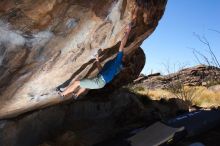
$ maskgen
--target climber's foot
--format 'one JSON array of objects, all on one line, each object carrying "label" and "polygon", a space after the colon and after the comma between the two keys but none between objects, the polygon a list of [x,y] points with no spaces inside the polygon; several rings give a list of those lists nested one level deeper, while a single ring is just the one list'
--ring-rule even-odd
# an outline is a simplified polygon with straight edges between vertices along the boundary
[{"label": "climber's foot", "polygon": [[65,96],[63,95],[61,91],[58,91],[58,95],[59,94],[61,99],[63,100]]},{"label": "climber's foot", "polygon": [[61,87],[57,86],[59,87],[56,87],[56,91],[58,92],[62,92],[66,89]]}]

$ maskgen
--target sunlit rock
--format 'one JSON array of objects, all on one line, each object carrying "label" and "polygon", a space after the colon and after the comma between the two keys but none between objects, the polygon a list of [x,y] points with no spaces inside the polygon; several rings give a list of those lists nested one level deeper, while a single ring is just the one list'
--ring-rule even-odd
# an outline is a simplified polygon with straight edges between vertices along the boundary
[{"label": "sunlit rock", "polygon": [[[123,36],[123,29],[127,24],[131,22],[131,17],[135,7],[135,0],[39,0],[21,0],[17,1],[9,0],[2,0],[0,3],[0,92],[0,118],[13,117],[25,112],[63,102],[54,90],[58,86],[72,77],[72,80],[95,76],[98,72],[95,66],[94,54],[99,48],[103,49],[101,56],[101,60],[102,64],[115,57],[118,47]],[[143,2],[139,0],[137,1],[141,6],[139,7],[136,26],[132,30],[127,45],[125,49],[125,53],[131,56],[140,45],[154,30],[163,14],[167,0],[147,0]]]}]

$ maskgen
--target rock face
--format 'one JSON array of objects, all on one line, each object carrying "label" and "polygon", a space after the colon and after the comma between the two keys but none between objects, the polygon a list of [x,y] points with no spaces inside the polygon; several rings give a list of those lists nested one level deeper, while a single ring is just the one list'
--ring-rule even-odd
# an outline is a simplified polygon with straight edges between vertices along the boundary
[{"label": "rock face", "polygon": [[[131,20],[132,13],[135,7],[135,0],[42,0],[21,0],[17,1],[11,0],[1,0],[0,3],[0,92],[0,119],[9,117],[13,117],[25,112],[55,104],[62,102],[53,89],[72,77],[73,80],[95,76],[98,71],[95,67],[95,60],[93,54],[100,48],[104,49],[101,55],[101,60],[102,64],[115,57],[118,47],[123,36],[123,29]],[[144,0],[146,1],[138,0],[139,6],[136,26],[132,29],[127,46],[125,49],[125,53],[132,56],[140,45],[154,30],[163,14],[167,0]],[[139,60],[142,65],[143,61]]]},{"label": "rock face", "polygon": [[[165,88],[169,88],[171,83],[173,84],[176,82],[180,82],[185,85],[192,86],[204,86],[208,87],[213,86],[213,87],[210,88],[210,90],[218,90],[218,84],[220,84],[220,68],[215,67],[213,66],[199,65],[197,66],[183,69],[175,73],[170,74],[163,76],[158,73],[146,76],[142,75],[134,81],[137,86],[141,84],[151,89],[160,88],[164,89]],[[217,85],[215,87],[213,85]]]},{"label": "rock face", "polygon": [[[82,146],[86,146],[91,145],[104,139],[113,134],[123,127],[127,127],[132,120],[133,120],[135,115],[138,119],[140,109],[136,103],[129,97],[123,96],[121,99],[119,96],[115,96],[115,97],[108,101],[102,102],[104,101],[86,100],[67,105],[55,106],[28,115],[17,120],[12,120],[2,121],[0,124],[0,145],[18,145],[27,146],[40,144],[52,137],[61,136],[65,130],[73,132],[75,138],[70,145],[73,146],[78,145]],[[59,145],[67,145],[63,143]],[[129,116],[126,114],[132,114]],[[126,121],[127,124],[123,123]],[[97,97],[93,97],[93,99]]]},{"label": "rock face", "polygon": [[131,129],[143,126],[148,126],[159,119],[165,117],[167,118],[175,116],[180,109],[175,101],[165,101],[161,102],[148,100],[147,97],[142,97],[130,92],[126,89],[120,89],[103,98],[99,96],[90,95],[90,93],[85,96],[91,100],[80,100],[76,102],[67,104],[58,105],[39,110],[31,114],[28,114],[15,119],[0,121],[0,146],[29,146],[43,144],[46,146],[91,146],[94,144],[116,136]]}]

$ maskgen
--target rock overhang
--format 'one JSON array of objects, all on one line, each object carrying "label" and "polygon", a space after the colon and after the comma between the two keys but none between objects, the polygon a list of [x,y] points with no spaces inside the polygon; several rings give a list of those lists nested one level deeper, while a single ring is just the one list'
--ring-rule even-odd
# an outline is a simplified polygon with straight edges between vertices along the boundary
[{"label": "rock overhang", "polygon": [[[0,58],[1,64],[0,73],[0,118],[14,117],[22,113],[62,102],[55,91],[55,87],[72,77],[74,79],[79,79],[96,75],[98,71],[95,67],[95,60],[93,54],[100,48],[104,49],[101,58],[102,64],[113,58],[117,51],[120,41],[123,36],[123,29],[131,20],[131,14],[135,6],[135,0],[105,0],[101,1],[95,0],[50,0],[46,1],[42,0],[37,1],[31,0],[14,1],[10,0],[4,0],[0,2],[0,30],[1,34],[0,41],[1,50]],[[153,1],[155,0],[147,0],[142,2],[143,6],[139,8],[136,27],[133,28],[127,44],[125,53],[131,56],[135,53],[137,49],[141,44],[154,30],[163,14],[167,0]]]}]

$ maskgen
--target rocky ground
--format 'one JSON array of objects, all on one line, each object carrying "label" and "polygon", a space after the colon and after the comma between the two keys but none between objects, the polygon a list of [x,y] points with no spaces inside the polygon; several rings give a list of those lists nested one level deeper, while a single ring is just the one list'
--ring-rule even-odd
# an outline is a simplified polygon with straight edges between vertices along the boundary
[{"label": "rocky ground", "polygon": [[188,138],[180,142],[179,142],[178,146],[182,146],[186,145],[185,146],[190,144],[192,143],[199,142],[205,145],[206,146],[219,146],[220,144],[219,138],[220,136],[220,125],[219,127],[215,127],[215,128],[208,131],[204,133],[202,133],[199,135],[194,137]]},{"label": "rocky ground", "polygon": [[185,85],[192,86],[202,86],[209,87],[215,85],[220,84],[220,68],[215,67],[213,66],[199,65],[197,66],[183,69],[175,73],[171,73],[167,75],[162,75],[159,73],[151,74],[146,76],[142,74],[135,80],[134,81],[135,86],[144,86],[150,89],[154,89],[158,88],[165,89],[170,87],[172,83],[180,82]]},{"label": "rocky ground", "polygon": [[165,101],[152,101],[145,97],[138,96],[126,89],[122,88],[110,94],[106,94],[105,90],[92,92],[78,101],[55,106],[38,111],[33,112],[20,116],[15,119],[0,121],[0,145],[20,145],[24,146],[37,145],[41,144],[41,146],[59,146],[63,145],[68,146],[88,146],[110,138],[119,133],[136,128],[149,125],[158,120],[162,120],[173,117],[182,112],[187,111],[187,109],[180,109],[178,105],[179,101],[175,100]]},{"label": "rocky ground", "polygon": [[220,104],[220,68],[218,68],[213,66],[199,65],[197,66],[183,69],[177,72],[166,75],[162,75],[159,73],[151,74],[147,76],[141,74],[130,86],[134,91],[141,94],[145,94],[149,96],[153,99],[158,99],[165,98],[163,99],[174,98],[179,98],[184,100],[189,101],[189,104],[195,105],[203,107],[209,107],[213,106],[218,107]]},{"label": "rocky ground", "polygon": [[[157,91],[157,89],[168,90],[173,87],[178,88],[182,88],[183,86],[196,87],[203,87],[209,91],[211,91],[207,93],[216,93],[218,100],[212,101],[215,102],[219,102],[215,104],[218,109],[220,106],[220,93],[220,68],[215,67],[211,66],[202,65],[198,65],[198,66],[183,69],[175,73],[169,74],[164,76],[159,73],[152,74],[147,76],[143,75],[140,75],[135,81],[134,79],[134,83],[129,86],[130,88],[139,90],[143,90],[145,91],[143,92],[132,91],[145,95],[149,95],[149,90]],[[191,137],[179,142],[177,145],[180,146],[184,146],[194,142],[201,142],[207,146],[216,146],[220,145],[219,139],[220,135],[220,127],[216,127],[216,128],[201,134],[195,137]],[[207,97],[211,99],[213,94],[211,94]],[[205,94],[204,90],[203,92],[202,90],[201,94]],[[168,94],[171,95],[173,99],[174,94]],[[200,108],[202,107],[196,107],[194,106],[195,109]],[[145,88],[150,89],[148,90],[144,90]],[[209,106],[205,107],[208,108],[212,108]],[[204,102],[208,102],[208,98],[207,100]],[[163,95],[161,98],[163,99]],[[168,98],[164,98],[165,100]]]}]

